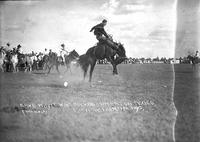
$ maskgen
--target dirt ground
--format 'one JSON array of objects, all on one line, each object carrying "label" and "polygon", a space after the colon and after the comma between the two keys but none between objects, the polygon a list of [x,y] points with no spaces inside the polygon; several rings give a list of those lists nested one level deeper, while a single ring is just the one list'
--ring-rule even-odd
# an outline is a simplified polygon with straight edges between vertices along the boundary
[{"label": "dirt ground", "polygon": [[[72,67],[72,73],[68,72],[64,74],[64,67],[61,68],[61,74],[56,73],[55,69],[50,75],[44,74],[44,70],[30,73],[18,72],[20,73],[0,73],[0,122],[0,132],[1,142],[25,142],[34,141],[38,142],[42,141],[55,142],[116,142],[173,142],[173,129],[176,117],[176,110],[172,100],[174,75],[172,65],[164,64],[144,64],[124,65],[122,64],[118,66],[119,75],[113,76],[111,65],[97,65],[94,71],[92,83],[89,83],[87,78],[83,81],[82,73],[79,68]],[[64,82],[68,83],[67,87],[63,86]]]}]

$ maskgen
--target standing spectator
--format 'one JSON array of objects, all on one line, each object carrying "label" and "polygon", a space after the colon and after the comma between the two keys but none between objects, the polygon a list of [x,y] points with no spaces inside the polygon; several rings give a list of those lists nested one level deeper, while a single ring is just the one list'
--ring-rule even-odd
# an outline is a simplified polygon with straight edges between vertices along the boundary
[{"label": "standing spectator", "polygon": [[17,46],[17,50],[19,54],[23,54],[22,46],[20,44]]},{"label": "standing spectator", "polygon": [[43,54],[44,56],[49,54],[46,48],[45,49],[45,50]]},{"label": "standing spectator", "polygon": [[9,41],[6,45],[5,49],[6,51],[11,50],[10,44]]}]

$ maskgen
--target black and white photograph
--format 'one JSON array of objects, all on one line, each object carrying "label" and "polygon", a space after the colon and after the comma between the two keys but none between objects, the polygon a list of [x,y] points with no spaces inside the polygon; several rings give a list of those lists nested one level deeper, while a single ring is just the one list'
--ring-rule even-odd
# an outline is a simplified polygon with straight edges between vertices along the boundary
[{"label": "black and white photograph", "polygon": [[200,37],[200,0],[194,0],[0,0],[0,142],[7,142],[198,142],[200,138]]}]

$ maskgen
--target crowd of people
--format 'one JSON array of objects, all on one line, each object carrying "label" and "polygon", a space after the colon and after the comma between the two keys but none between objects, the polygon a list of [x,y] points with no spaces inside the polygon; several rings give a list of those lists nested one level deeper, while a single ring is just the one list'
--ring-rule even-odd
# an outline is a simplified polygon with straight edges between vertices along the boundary
[{"label": "crowd of people", "polygon": [[[51,50],[53,49],[49,49],[49,51],[46,47],[43,52],[37,52],[33,51],[30,53],[24,53],[23,50],[22,46],[19,44],[15,47],[12,47],[10,43],[8,42],[5,46],[1,46],[0,50],[1,48],[1,50],[5,50],[7,52],[11,52],[15,53],[16,52],[20,54],[26,54],[34,56],[45,55],[51,55],[53,51]],[[59,52],[59,56],[65,57],[63,56],[66,54],[68,55],[69,52],[66,50],[65,45],[66,44],[62,44],[60,45],[61,47]]]},{"label": "crowd of people", "polygon": [[49,51],[46,47],[43,52],[39,52],[39,53],[32,51],[29,53],[24,53],[23,50],[22,46],[19,43],[16,47],[12,47],[10,43],[8,43],[4,46],[1,46],[0,51],[1,55],[0,56],[0,62],[1,70],[8,71],[8,72],[13,70],[14,62],[17,62],[18,67],[22,66],[26,66],[28,58],[33,63],[31,63],[33,66],[34,64],[36,69],[41,68],[43,63],[42,64],[44,56],[51,56],[52,54],[56,54],[56,57],[57,55],[63,64],[65,61],[65,57],[63,57],[69,54],[69,53],[65,48],[65,44],[61,44],[60,46],[60,50],[59,54],[56,53],[51,50],[53,49],[49,49]]}]

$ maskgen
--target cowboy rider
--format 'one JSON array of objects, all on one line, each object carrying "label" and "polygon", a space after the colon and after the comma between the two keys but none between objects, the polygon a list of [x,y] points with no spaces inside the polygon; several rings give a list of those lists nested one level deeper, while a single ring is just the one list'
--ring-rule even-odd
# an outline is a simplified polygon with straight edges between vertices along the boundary
[{"label": "cowboy rider", "polygon": [[104,19],[101,23],[96,25],[97,26],[92,27],[90,31],[91,33],[94,29],[94,35],[96,35],[96,39],[100,42],[102,42],[102,41],[107,43],[109,46],[115,50],[119,49],[118,48],[117,44],[110,40],[108,35],[104,29],[105,25],[106,27],[107,22],[108,21]]},{"label": "cowboy rider", "polygon": [[60,56],[63,58],[63,62],[65,62],[65,55],[69,55],[69,53],[65,48],[65,44],[61,44]]},{"label": "cowboy rider", "polygon": [[65,44],[61,44],[61,48],[62,46],[61,51],[67,52],[66,53],[68,56],[69,52],[65,49]]}]

